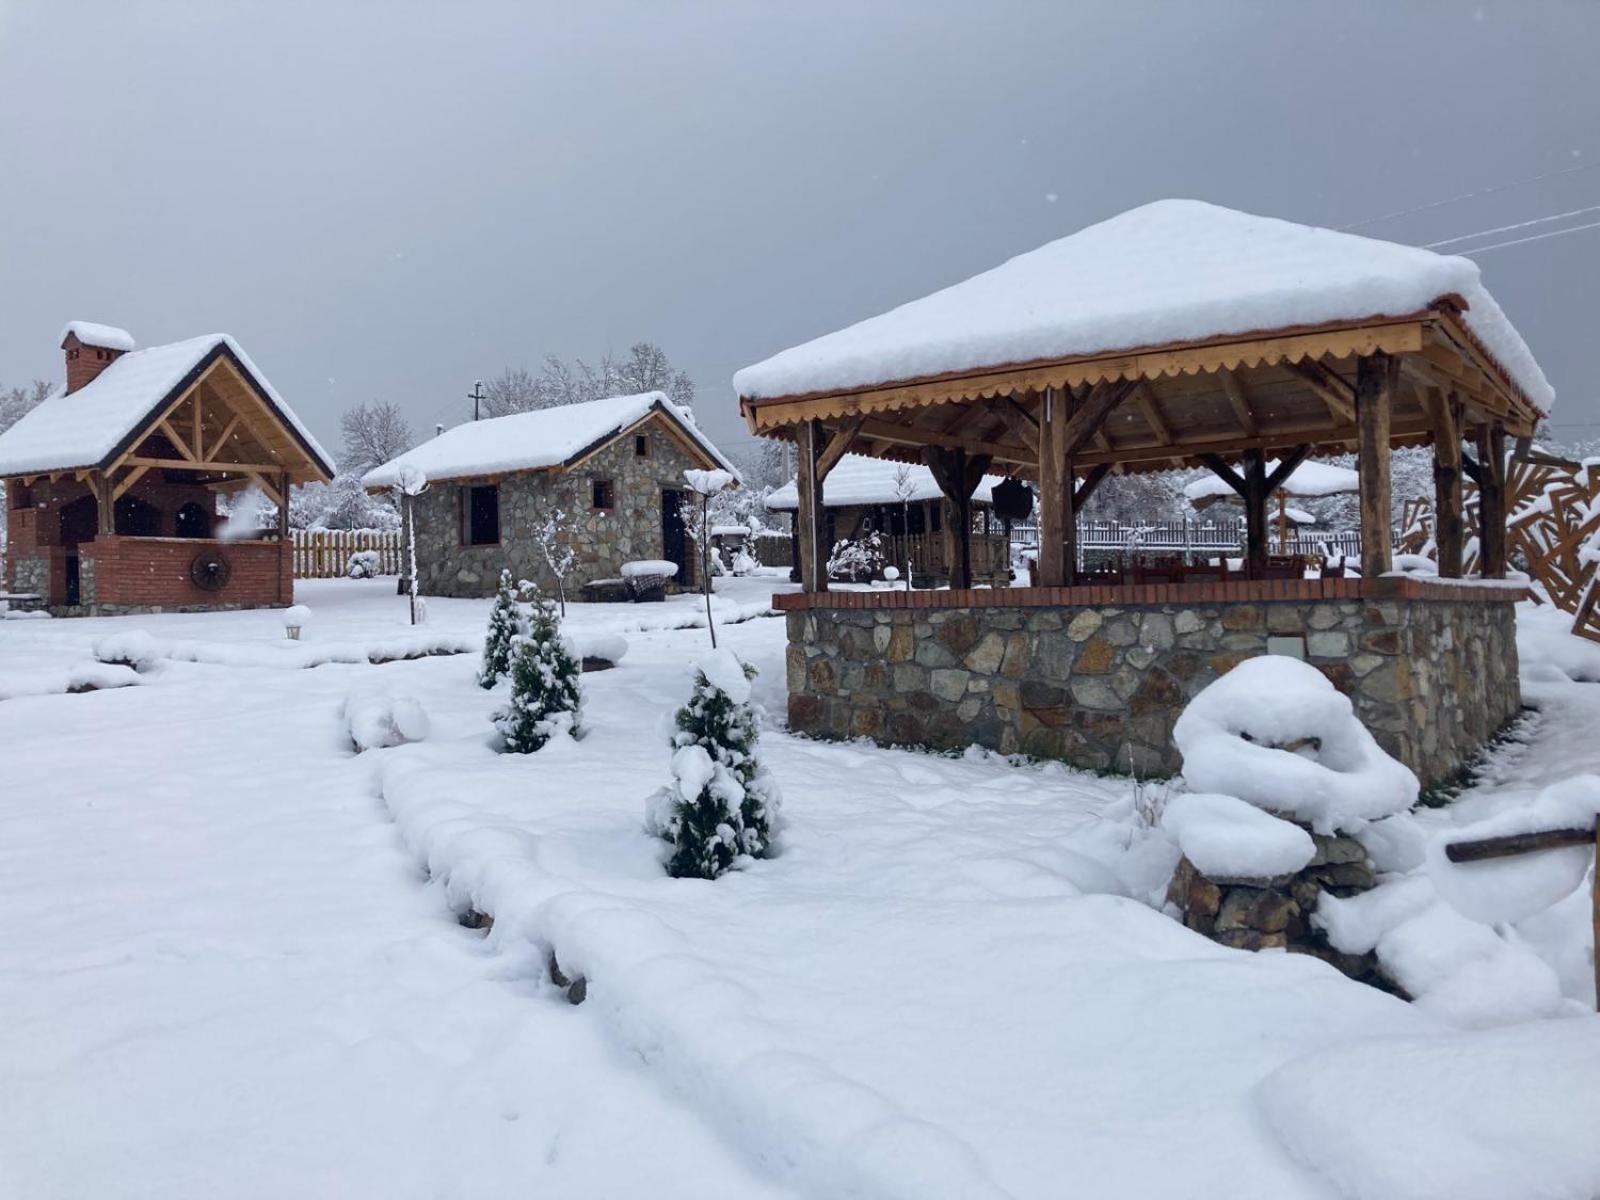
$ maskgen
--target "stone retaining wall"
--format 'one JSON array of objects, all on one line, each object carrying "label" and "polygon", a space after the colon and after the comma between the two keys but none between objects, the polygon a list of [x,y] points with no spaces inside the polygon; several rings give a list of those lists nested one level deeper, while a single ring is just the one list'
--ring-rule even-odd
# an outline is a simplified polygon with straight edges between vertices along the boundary
[{"label": "stone retaining wall", "polygon": [[[1179,598],[1069,606],[1006,600],[1037,600],[1044,589],[964,593],[913,593],[904,601],[872,594],[775,596],[775,605],[789,609],[787,673],[790,729],[817,736],[955,749],[971,744],[1147,777],[1173,776],[1182,766],[1170,733],[1187,700],[1244,658],[1268,652],[1269,638],[1303,639],[1304,657],[1353,700],[1357,714],[1387,751],[1414,769],[1425,784],[1450,780],[1520,708],[1512,589],[1406,585],[1410,580],[1334,581],[1346,586],[1254,585],[1243,602],[1216,598],[1188,603]],[[953,606],[950,600],[968,596],[979,599],[976,606]]]}]

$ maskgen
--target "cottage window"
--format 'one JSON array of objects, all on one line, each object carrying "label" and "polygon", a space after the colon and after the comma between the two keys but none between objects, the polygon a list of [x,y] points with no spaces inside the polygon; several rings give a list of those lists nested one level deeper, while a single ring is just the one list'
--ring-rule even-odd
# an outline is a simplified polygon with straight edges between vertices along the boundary
[{"label": "cottage window", "polygon": [[599,510],[609,510],[615,508],[615,497],[613,481],[597,479],[592,481],[592,508]]},{"label": "cottage window", "polygon": [[498,485],[477,485],[461,488],[462,543],[466,545],[478,546],[499,544],[500,538]]},{"label": "cottage window", "polygon": [[649,457],[650,448],[648,435],[643,434],[639,434],[634,436],[634,445],[636,457],[645,458]]}]

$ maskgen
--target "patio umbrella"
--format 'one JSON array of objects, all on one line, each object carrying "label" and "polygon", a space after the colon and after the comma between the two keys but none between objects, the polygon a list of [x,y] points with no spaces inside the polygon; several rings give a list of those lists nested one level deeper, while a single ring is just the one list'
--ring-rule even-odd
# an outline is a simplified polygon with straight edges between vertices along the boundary
[{"label": "patio umbrella", "polygon": [[[1359,490],[1359,478],[1356,470],[1308,460],[1297,467],[1273,494],[1278,503],[1278,547],[1280,553],[1285,551],[1287,544],[1287,529],[1290,519],[1289,501],[1343,494],[1356,494]],[[1202,511],[1218,502],[1239,503],[1242,499],[1222,478],[1213,475],[1194,480],[1183,488],[1184,495],[1196,509]],[[1266,470],[1269,474],[1278,466],[1277,459],[1266,463]]]}]

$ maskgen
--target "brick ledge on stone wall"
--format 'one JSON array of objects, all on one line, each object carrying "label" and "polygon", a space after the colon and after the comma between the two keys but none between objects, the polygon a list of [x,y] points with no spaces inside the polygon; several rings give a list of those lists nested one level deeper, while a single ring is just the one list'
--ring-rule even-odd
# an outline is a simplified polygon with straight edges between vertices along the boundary
[{"label": "brick ledge on stone wall", "polygon": [[1287,602],[1319,600],[1416,600],[1467,603],[1498,603],[1522,601],[1530,594],[1524,584],[1483,581],[1452,581],[1397,576],[1365,579],[1243,580],[1198,583],[987,589],[833,591],[818,593],[783,593],[772,596],[772,607],[779,611],[823,610],[1080,607],[1179,604]]}]

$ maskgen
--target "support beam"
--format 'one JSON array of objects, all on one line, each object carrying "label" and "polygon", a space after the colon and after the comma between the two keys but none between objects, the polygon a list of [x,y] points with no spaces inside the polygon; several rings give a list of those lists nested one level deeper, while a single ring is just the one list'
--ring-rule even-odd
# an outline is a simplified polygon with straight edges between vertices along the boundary
[{"label": "support beam", "polygon": [[177,450],[182,459],[187,462],[193,462],[200,461],[200,455],[195,447],[191,447],[187,442],[168,421],[164,420],[158,423],[157,430],[170,441]]},{"label": "support beam", "polygon": [[1067,583],[1064,555],[1065,488],[1062,481],[1065,456],[1059,454],[1062,433],[1066,419],[1062,393],[1053,388],[1047,388],[1042,399],[1038,443],[1038,481],[1040,513],[1037,582],[1042,587],[1062,587]]},{"label": "support beam", "polygon": [[121,459],[118,465],[127,466],[141,466],[203,472],[264,473],[273,476],[284,469],[282,463],[246,463],[158,458],[141,456],[129,456]]},{"label": "support beam", "polygon": [[1028,411],[1012,397],[1000,397],[995,403],[994,410],[1017,440],[1036,457],[1039,453],[1040,439],[1038,423]]},{"label": "support beam", "polygon": [[1225,368],[1217,372],[1218,378],[1227,399],[1244,434],[1248,437],[1258,437],[1258,429],[1248,397],[1237,377],[1232,371]]},{"label": "support beam", "polygon": [[945,541],[950,552],[946,557],[950,567],[952,587],[970,588],[973,582],[971,560],[972,495],[990,463],[988,456],[970,456],[963,450],[946,450],[930,449],[924,452],[925,461],[946,499]]},{"label": "support beam", "polygon": [[1388,572],[1392,566],[1391,537],[1391,427],[1393,399],[1398,386],[1399,372],[1398,360],[1380,351],[1359,359],[1357,371],[1356,412],[1358,431],[1358,459],[1362,574],[1371,580]]},{"label": "support beam", "polygon": [[824,435],[821,420],[812,419],[798,423],[795,430],[795,440],[797,448],[797,507],[795,517],[799,540],[799,560],[802,590],[808,592],[820,592],[828,590],[824,566],[825,554],[822,548],[826,533],[822,478],[817,473],[817,463]]},{"label": "support beam", "polygon": [[1461,418],[1462,401],[1453,390],[1447,395],[1438,388],[1428,388],[1425,393],[1428,409],[1436,427],[1433,470],[1435,493],[1434,503],[1436,555],[1440,577],[1459,578],[1462,572],[1464,537],[1461,478],[1462,473]]},{"label": "support beam", "polygon": [[866,420],[865,415],[858,415],[845,420],[833,433],[817,459],[817,473],[820,478],[825,478],[848,451]]},{"label": "support beam", "polygon": [[1505,578],[1507,566],[1506,534],[1506,434],[1504,426],[1499,421],[1479,427],[1476,432],[1479,471],[1481,476],[1479,488],[1479,555],[1480,575],[1484,578]]},{"label": "support beam", "polygon": [[97,472],[92,479],[92,484],[97,500],[98,534],[103,535],[113,535],[115,530],[113,485],[109,474],[105,472]]},{"label": "support beam", "polygon": [[1103,381],[1095,385],[1081,402],[1075,404],[1062,436],[1062,451],[1065,456],[1073,455],[1093,438],[1100,430],[1107,418],[1133,390],[1136,385],[1136,381],[1118,380],[1110,382]]},{"label": "support beam", "polygon": [[224,448],[227,442],[243,419],[239,415],[234,415],[223,428],[213,445],[206,449],[196,448],[198,457],[215,459],[218,451]]},{"label": "support beam", "polygon": [[1246,477],[1233,469],[1220,455],[1207,453],[1199,456],[1202,463],[1243,499],[1248,493]]},{"label": "support beam", "polygon": [[135,466],[113,487],[112,498],[113,502],[118,499],[139,481],[139,480],[150,468],[142,466]]},{"label": "support beam", "polygon": [[1171,445],[1174,439],[1170,429],[1161,414],[1155,397],[1146,381],[1140,380],[1133,391],[1133,398],[1159,445]]},{"label": "support beam", "polygon": [[1302,379],[1335,418],[1343,423],[1351,423],[1354,419],[1356,404],[1354,395],[1346,382],[1334,372],[1319,361],[1308,359],[1301,362],[1285,361],[1282,365],[1286,370]]},{"label": "support beam", "polygon": [[1102,463],[1092,466],[1074,490],[1074,510],[1079,512],[1092,496],[1099,485],[1111,472],[1111,465]]}]

